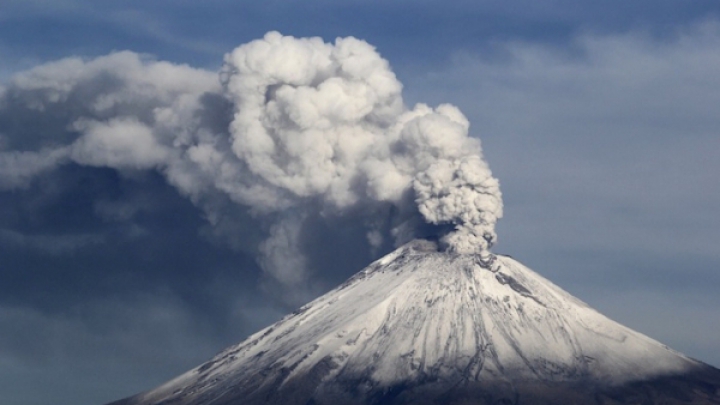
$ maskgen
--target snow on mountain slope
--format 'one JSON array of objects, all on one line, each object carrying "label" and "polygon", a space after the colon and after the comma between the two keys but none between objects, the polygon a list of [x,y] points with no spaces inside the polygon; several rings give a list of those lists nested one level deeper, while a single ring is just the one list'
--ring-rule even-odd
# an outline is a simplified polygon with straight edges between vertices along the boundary
[{"label": "snow on mountain slope", "polygon": [[135,404],[172,403],[183,404],[226,403],[215,399],[249,392],[293,390],[293,382],[302,381],[302,390],[331,391],[331,385],[346,381],[359,394],[440,381],[453,384],[471,381],[494,382],[586,382],[609,387],[667,375],[680,374],[703,364],[686,357],[651,339],[605,317],[510,257],[496,255],[487,263],[478,255],[439,252],[432,242],[417,240],[375,262],[340,286],[244,341],[223,351],[210,361],[152,391],[132,398]]}]

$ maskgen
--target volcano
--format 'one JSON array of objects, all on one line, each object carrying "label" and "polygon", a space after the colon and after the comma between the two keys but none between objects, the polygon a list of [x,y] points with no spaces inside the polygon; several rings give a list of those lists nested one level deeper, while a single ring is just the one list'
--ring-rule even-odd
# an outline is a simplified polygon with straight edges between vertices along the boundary
[{"label": "volcano", "polygon": [[503,404],[720,404],[720,370],[685,356],[648,337],[612,321],[509,256],[454,253],[440,250],[434,242],[418,239],[381,258],[333,290],[245,340],[219,353],[215,358],[153,390],[116,402],[111,405],[280,405],[459,404],[468,405]]}]

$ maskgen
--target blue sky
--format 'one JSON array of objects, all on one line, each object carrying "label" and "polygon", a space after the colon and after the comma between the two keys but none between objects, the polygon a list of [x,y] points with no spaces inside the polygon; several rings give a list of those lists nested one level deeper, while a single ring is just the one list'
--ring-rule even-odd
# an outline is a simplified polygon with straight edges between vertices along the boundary
[{"label": "blue sky", "polygon": [[[273,30],[292,36],[319,36],[328,41],[352,35],[374,45],[404,85],[405,103],[454,104],[467,116],[504,195],[505,214],[497,226],[499,241],[494,251],[509,254],[616,320],[693,357],[720,367],[720,297],[715,289],[720,282],[720,158],[720,113],[720,56],[720,5],[714,1],[549,1],[541,3],[528,1],[308,1],[304,2],[182,1],[6,1],[0,7],[0,79],[8,92],[0,94],[0,153],[34,151],[64,142],[66,125],[82,112],[79,104],[39,113],[18,107],[14,85],[26,70],[63,58],[79,57],[87,62],[124,49],[212,74],[221,69],[224,54]],[[7,404],[100,404],[148,389],[192,367],[290,311],[305,299],[333,287],[383,252],[358,247],[364,231],[355,216],[314,223],[305,230],[308,246],[316,246],[309,259],[316,269],[302,298],[287,299],[263,275],[252,250],[268,231],[268,225],[242,210],[226,213],[220,226],[211,226],[205,213],[154,170],[120,171],[75,162],[56,166],[17,185],[0,187],[0,387]],[[209,100],[206,108],[222,110],[223,102]],[[0,165],[6,180],[14,167]]]}]

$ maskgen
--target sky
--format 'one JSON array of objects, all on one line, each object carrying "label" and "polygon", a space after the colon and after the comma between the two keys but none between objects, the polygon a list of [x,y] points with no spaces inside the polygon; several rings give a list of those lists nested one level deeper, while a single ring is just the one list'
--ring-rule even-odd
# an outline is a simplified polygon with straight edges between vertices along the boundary
[{"label": "sky", "polygon": [[[218,167],[212,175],[188,166],[191,144],[198,143],[251,156],[253,142],[229,144],[234,109],[248,98],[232,84],[244,60],[271,30],[295,38],[320,37],[312,43],[345,44],[372,63],[372,72],[394,89],[381,100],[402,101],[411,112],[417,102],[427,104],[438,121],[464,130],[457,141],[473,150],[479,138],[483,154],[502,191],[503,214],[497,223],[495,253],[509,254],[611,318],[694,358],[720,367],[720,181],[720,113],[720,5],[715,1],[443,1],[157,1],[5,0],[0,7],[0,348],[0,390],[7,405],[98,405],[149,389],[193,367],[328,290],[391,249],[400,238],[391,230],[399,223],[411,225],[413,234],[422,233],[399,197],[380,187],[359,194],[354,184],[317,193],[318,183],[291,183],[247,170],[253,161]],[[439,142],[428,135],[418,149]],[[463,126],[456,109],[466,116],[470,129]],[[439,150],[448,151],[456,144],[440,143]],[[366,42],[339,41],[350,36]],[[360,165],[341,170],[366,170]]]}]

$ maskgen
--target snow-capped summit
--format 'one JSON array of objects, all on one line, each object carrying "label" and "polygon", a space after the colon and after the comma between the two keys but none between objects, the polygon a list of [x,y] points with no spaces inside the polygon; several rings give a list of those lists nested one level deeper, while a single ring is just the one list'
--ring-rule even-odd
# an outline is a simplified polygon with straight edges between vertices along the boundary
[{"label": "snow-capped summit", "polygon": [[604,316],[510,257],[496,256],[484,259],[478,254],[459,254],[439,251],[434,243],[418,239],[375,262],[340,286],[237,345],[228,348],[208,362],[151,391],[116,403],[125,405],[176,404],[540,404],[720,404],[720,371],[683,355]]}]

